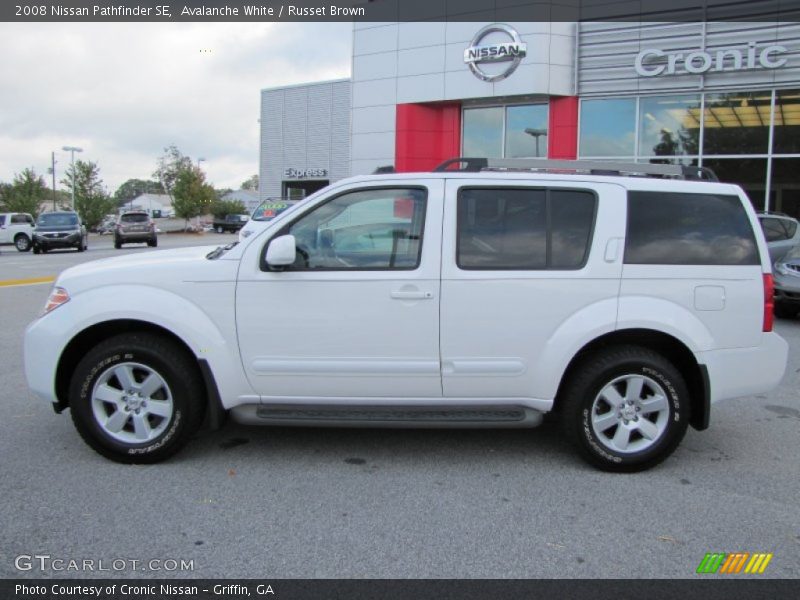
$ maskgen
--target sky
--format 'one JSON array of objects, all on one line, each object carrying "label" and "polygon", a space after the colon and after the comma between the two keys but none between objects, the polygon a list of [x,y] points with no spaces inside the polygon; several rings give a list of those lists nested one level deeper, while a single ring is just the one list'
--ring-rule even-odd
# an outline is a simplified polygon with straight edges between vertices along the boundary
[{"label": "sky", "polygon": [[128,178],[150,179],[164,148],[172,143],[196,161],[200,157],[209,182],[218,188],[235,188],[259,170],[260,89],[350,76],[352,23],[39,23],[0,23],[0,182],[11,182],[15,174],[30,166],[52,183],[48,173],[52,151],[56,152],[56,176],[60,181],[70,161],[70,153],[61,150],[63,146],[77,146],[85,150],[75,158],[97,162],[106,188],[111,195]]}]

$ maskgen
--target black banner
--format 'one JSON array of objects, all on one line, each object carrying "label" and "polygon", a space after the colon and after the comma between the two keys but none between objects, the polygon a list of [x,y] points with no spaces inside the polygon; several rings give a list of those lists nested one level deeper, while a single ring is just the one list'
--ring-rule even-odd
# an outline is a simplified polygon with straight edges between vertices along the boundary
[{"label": "black banner", "polygon": [[251,2],[239,0],[157,0],[4,0],[0,5],[0,21],[19,22],[127,22],[302,21],[355,21],[364,22],[457,21],[492,22],[509,21],[548,21],[552,22],[597,21],[724,21],[735,20],[800,22],[800,0],[648,0],[326,0],[255,0]]},{"label": "black banner", "polygon": [[364,580],[287,580],[283,579],[211,580],[0,580],[0,597],[4,600],[89,600],[164,600],[177,598],[208,600],[214,598],[229,600],[275,599],[280,600],[467,600],[544,599],[597,600],[601,598],[648,600],[718,600],[726,599],[775,600],[796,597],[797,581],[742,578],[731,576],[680,580]]}]

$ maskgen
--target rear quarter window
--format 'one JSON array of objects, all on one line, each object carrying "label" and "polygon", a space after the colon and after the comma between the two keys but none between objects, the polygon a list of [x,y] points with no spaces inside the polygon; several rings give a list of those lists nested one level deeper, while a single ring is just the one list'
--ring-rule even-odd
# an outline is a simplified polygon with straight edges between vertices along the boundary
[{"label": "rear quarter window", "polygon": [[625,264],[704,265],[755,265],[760,264],[754,233],[746,212],[739,198],[733,195],[633,191],[628,194],[628,218],[625,251]]}]

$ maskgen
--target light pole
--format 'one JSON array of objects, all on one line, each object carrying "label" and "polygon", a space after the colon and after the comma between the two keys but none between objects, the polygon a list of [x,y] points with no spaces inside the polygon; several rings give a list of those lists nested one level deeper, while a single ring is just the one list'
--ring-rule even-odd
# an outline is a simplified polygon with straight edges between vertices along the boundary
[{"label": "light pole", "polygon": [[74,158],[75,152],[83,152],[83,149],[78,147],[72,146],[66,146],[62,147],[63,151],[71,152],[72,181],[72,186],[71,184],[72,192],[72,209],[75,210],[75,188],[76,182],[75,163]]},{"label": "light pole", "polygon": [[534,137],[536,141],[536,158],[540,157],[540,153],[539,138],[547,135],[547,130],[545,129],[525,128],[525,133]]}]

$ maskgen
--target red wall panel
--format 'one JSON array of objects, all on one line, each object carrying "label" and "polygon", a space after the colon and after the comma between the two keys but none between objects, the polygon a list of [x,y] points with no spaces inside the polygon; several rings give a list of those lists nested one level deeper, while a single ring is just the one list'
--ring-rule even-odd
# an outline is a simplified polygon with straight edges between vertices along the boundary
[{"label": "red wall panel", "polygon": [[436,104],[401,104],[396,106],[396,134],[395,167],[398,172],[429,171],[445,160],[459,156],[461,144],[461,103],[438,103]]},{"label": "red wall panel", "polygon": [[550,97],[548,144],[548,159],[577,159],[578,113],[578,96],[567,96],[565,97]]}]

